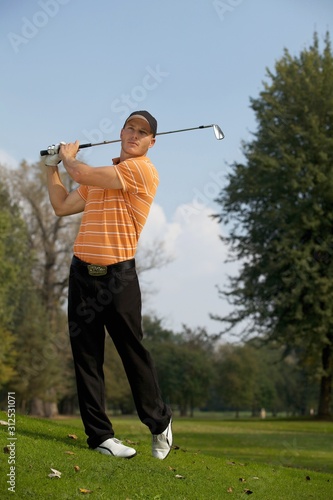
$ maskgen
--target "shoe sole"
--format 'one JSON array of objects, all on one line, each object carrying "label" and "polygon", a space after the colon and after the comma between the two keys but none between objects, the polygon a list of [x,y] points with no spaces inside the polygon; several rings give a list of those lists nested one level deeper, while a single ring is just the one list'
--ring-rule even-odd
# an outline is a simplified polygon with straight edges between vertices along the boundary
[{"label": "shoe sole", "polygon": [[107,456],[111,456],[117,458],[131,459],[137,455],[137,452],[129,456],[119,456],[112,454],[108,448],[104,447],[98,447],[107,450],[107,453],[105,453],[97,449],[92,450],[95,451]]}]

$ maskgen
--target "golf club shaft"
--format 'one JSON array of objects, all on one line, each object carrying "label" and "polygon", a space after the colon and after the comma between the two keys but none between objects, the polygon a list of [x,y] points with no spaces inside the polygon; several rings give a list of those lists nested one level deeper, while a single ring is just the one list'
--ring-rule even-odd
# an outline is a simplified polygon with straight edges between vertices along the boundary
[{"label": "golf club shaft", "polygon": [[[161,132],[156,134],[157,136],[189,131],[200,129],[209,128],[213,127],[216,138],[219,140],[224,138],[224,135],[222,131],[219,126],[213,124],[211,125],[201,125],[201,126],[184,129],[175,130],[166,132]],[[92,143],[80,144],[78,149],[82,149],[90,147],[115,143],[122,142],[120,141],[122,140],[118,139],[117,140],[105,141],[97,143]],[[45,156],[49,154],[48,150],[41,150],[40,153],[41,156]]]}]

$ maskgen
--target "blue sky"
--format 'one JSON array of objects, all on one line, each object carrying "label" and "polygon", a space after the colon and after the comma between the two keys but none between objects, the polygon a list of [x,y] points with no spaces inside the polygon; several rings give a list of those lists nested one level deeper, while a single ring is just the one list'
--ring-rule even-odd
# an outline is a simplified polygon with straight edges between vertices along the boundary
[{"label": "blue sky", "polygon": [[[217,211],[214,199],[224,184],[229,164],[242,158],[240,143],[249,139],[256,125],[249,103],[250,97],[257,97],[266,78],[266,67],[273,71],[275,62],[282,57],[284,48],[294,55],[311,45],[315,30],[322,41],[326,31],[333,32],[333,2],[329,0],[171,0],[167,2],[154,0],[125,0],[114,2],[103,0],[2,0],[0,7],[1,115],[0,132],[0,161],[14,168],[23,158],[32,162],[39,160],[39,151],[53,143],[78,139],[83,143],[117,139],[125,117],[135,109],[147,109],[157,118],[160,132],[215,123],[220,125],[226,137],[218,142],[210,129],[159,137],[149,155],[159,170],[161,182],[152,212],[142,237],[142,246],[162,238],[173,260],[171,264],[144,277],[155,291],[146,300],[145,308],[163,318],[166,326],[178,330],[183,322],[191,327],[202,326],[210,332],[218,331],[219,324],[209,320],[209,313],[223,314],[229,307],[217,296],[216,285],[226,284],[226,275],[237,271],[237,265],[224,264],[226,251],[218,235],[227,230],[211,220],[208,215]],[[81,158],[93,165],[106,165],[119,152],[119,144],[86,149]]]}]

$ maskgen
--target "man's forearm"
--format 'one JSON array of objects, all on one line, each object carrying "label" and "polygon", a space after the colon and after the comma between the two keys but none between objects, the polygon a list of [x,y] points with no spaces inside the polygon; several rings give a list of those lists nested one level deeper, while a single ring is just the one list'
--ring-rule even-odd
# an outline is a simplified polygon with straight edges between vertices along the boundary
[{"label": "man's forearm", "polygon": [[114,166],[94,167],[86,164],[81,161],[77,160],[75,156],[77,153],[79,145],[78,140],[74,143],[69,143],[61,146],[59,156],[62,161],[65,168],[70,177],[79,185],[94,186],[106,189],[123,189],[124,187],[122,182],[119,178],[116,170]]},{"label": "man's forearm", "polygon": [[82,185],[91,185],[107,189],[122,189],[123,186],[114,167],[115,166],[96,167],[92,167],[74,158],[67,157],[62,159],[67,172],[76,183]]},{"label": "man's forearm", "polygon": [[69,193],[61,181],[60,176],[58,171],[58,167],[48,167],[47,172],[47,182],[50,201],[53,208],[56,214],[58,213],[60,208],[63,204]]},{"label": "man's forearm", "polygon": [[92,168],[88,165],[72,157],[64,157],[63,160],[63,164],[69,176],[78,184],[88,184],[86,178],[91,174]]}]

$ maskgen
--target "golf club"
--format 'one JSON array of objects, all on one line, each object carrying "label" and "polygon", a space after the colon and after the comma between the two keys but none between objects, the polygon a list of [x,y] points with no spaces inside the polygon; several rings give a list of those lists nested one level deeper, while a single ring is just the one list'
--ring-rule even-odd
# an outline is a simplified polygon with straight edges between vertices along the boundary
[{"label": "golf club", "polygon": [[[155,135],[164,135],[194,130],[208,128],[213,128],[214,133],[217,140],[220,140],[224,138],[224,134],[219,126],[215,124],[209,125],[203,125],[196,127],[171,131],[158,133]],[[45,150],[40,150],[40,156],[43,156],[57,154],[59,151],[60,144],[50,146]],[[122,141],[118,138],[117,140],[105,141],[97,143],[92,143],[80,144],[79,149],[102,145],[110,144],[120,142]]]}]

